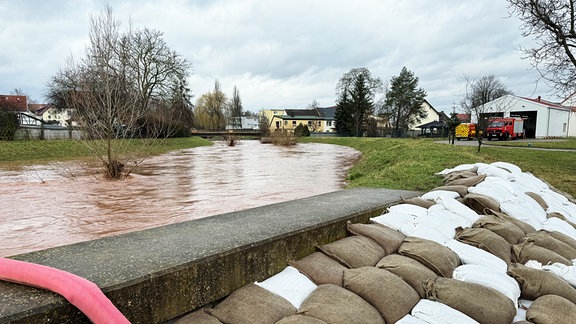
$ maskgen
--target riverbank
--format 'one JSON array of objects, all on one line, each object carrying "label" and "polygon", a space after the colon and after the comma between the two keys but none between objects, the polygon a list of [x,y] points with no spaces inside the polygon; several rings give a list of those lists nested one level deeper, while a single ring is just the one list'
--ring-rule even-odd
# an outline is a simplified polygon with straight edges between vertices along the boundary
[{"label": "riverbank", "polygon": [[445,145],[436,143],[431,139],[399,139],[377,138],[306,138],[301,141],[349,146],[358,150],[363,154],[363,158],[350,169],[347,180],[350,188],[359,187],[382,188],[427,191],[442,184],[441,179],[434,175],[435,172],[461,164],[468,163],[504,161],[515,164],[538,177],[548,182],[553,186],[571,195],[576,197],[576,174],[574,170],[574,161],[576,157],[576,152],[505,149],[498,147],[483,146],[478,154],[476,146]]}]

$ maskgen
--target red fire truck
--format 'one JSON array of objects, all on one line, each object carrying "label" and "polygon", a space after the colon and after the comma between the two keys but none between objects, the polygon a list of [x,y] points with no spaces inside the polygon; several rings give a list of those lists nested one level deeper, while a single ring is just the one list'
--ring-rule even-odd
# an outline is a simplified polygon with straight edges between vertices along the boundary
[{"label": "red fire truck", "polygon": [[488,140],[493,140],[491,139],[496,138],[499,140],[516,139],[524,137],[524,121],[522,118],[514,117],[510,117],[506,118],[492,118],[489,120],[489,124],[486,130],[485,135]]}]

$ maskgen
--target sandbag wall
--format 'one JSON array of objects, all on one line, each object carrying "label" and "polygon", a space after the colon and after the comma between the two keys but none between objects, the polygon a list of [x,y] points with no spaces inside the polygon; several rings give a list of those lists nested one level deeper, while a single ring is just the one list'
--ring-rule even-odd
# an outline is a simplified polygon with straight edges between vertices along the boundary
[{"label": "sandbag wall", "polygon": [[568,197],[532,175],[509,163],[496,162],[463,165],[437,173],[444,178],[445,184],[420,196],[389,207],[386,213],[372,219],[370,224],[347,224],[349,237],[318,247],[317,251],[300,260],[294,260],[280,273],[264,281],[244,286],[216,305],[199,310],[181,319],[179,323],[487,323],[572,323],[576,317],[576,248],[576,204]]}]

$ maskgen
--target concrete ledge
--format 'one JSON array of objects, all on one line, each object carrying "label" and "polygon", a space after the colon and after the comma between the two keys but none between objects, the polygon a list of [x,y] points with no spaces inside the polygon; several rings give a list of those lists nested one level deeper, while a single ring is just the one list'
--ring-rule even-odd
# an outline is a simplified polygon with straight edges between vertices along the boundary
[{"label": "concrete ledge", "polygon": [[[219,300],[247,283],[264,279],[282,270],[290,259],[299,259],[313,252],[315,246],[331,242],[346,236],[346,221],[367,222],[369,218],[379,215],[386,207],[402,198],[417,196],[419,192],[381,189],[350,189],[282,203],[180,223],[122,235],[15,256],[16,259],[47,265],[71,272],[95,282],[127,318],[134,323],[159,323]],[[0,323],[90,323],[86,317],[60,296],[43,290],[0,281]]]}]

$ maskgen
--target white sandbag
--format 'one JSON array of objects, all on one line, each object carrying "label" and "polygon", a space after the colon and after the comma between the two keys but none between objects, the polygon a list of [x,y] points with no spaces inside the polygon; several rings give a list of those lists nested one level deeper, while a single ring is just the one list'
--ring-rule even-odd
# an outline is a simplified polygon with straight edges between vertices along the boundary
[{"label": "white sandbag", "polygon": [[546,219],[546,214],[542,208],[535,210],[531,208],[521,199],[511,199],[505,201],[500,204],[501,211],[516,219],[521,220],[533,226],[537,230],[542,229],[542,224]]},{"label": "white sandbag", "polygon": [[521,308],[523,307],[519,307],[518,306],[517,311],[512,323],[523,322],[521,321],[526,321],[526,315],[527,309]]},{"label": "white sandbag", "polygon": [[475,165],[473,164],[462,164],[452,168],[445,169],[435,174],[443,176],[452,172],[457,171],[463,171],[470,170],[475,168]]},{"label": "white sandbag", "polygon": [[428,322],[421,320],[415,317],[410,314],[409,313],[395,323],[397,324],[428,324]]},{"label": "white sandbag", "polygon": [[564,196],[552,190],[548,189],[549,190],[543,190],[537,193],[545,200],[547,204],[558,203],[562,204],[570,202],[567,197]]},{"label": "white sandbag", "polygon": [[388,206],[388,211],[391,212],[395,212],[407,214],[418,217],[425,216],[427,215],[428,211],[426,208],[412,204],[396,204],[398,205],[393,205],[389,207]]},{"label": "white sandbag", "polygon": [[492,176],[487,176],[484,181],[483,184],[484,185],[493,187],[497,187],[504,190],[508,192],[507,195],[514,194],[518,191],[516,187],[509,181],[505,178],[501,178]]},{"label": "white sandbag", "polygon": [[542,229],[549,231],[556,231],[566,235],[576,240],[576,229],[567,222],[559,218],[553,217],[545,220],[541,225]]},{"label": "white sandbag", "polygon": [[522,169],[517,166],[511,163],[498,161],[499,162],[494,162],[490,164],[490,165],[504,169],[511,173],[522,173]]},{"label": "white sandbag", "polygon": [[460,197],[459,193],[454,191],[438,190],[435,190],[428,192],[421,196],[421,198],[431,200],[435,200],[441,197],[454,199]]},{"label": "white sandbag", "polygon": [[437,204],[432,206],[428,209],[428,216],[437,219],[441,219],[441,221],[450,224],[453,228],[462,227],[469,227],[473,224],[475,220],[470,219],[455,213],[447,209],[441,204]]},{"label": "white sandbag", "polygon": [[477,173],[480,174],[484,174],[488,177],[495,177],[500,178],[506,180],[511,173],[504,169],[494,166],[486,164],[478,165],[478,169]]},{"label": "white sandbag", "polygon": [[576,268],[574,265],[568,266],[564,264],[560,263],[554,263],[549,265],[543,265],[542,268],[543,270],[552,272],[569,283],[574,287],[576,287]]},{"label": "white sandbag", "polygon": [[512,300],[516,306],[521,293],[520,288],[516,280],[509,276],[506,273],[487,266],[474,264],[464,264],[454,269],[452,277],[455,279],[466,282],[476,283],[488,287],[493,288]]},{"label": "white sandbag", "polygon": [[506,273],[508,266],[505,261],[494,255],[486,251],[481,249],[458,241],[454,239],[449,241],[445,245],[457,254],[461,260],[462,264],[472,264],[479,265],[491,268],[495,271],[502,272]]},{"label": "white sandbag", "polygon": [[479,323],[467,315],[442,303],[425,299],[421,299],[411,311],[411,315],[430,324],[440,324],[453,323],[466,324]]},{"label": "white sandbag", "polygon": [[475,193],[484,195],[494,199],[499,203],[501,203],[514,195],[515,190],[510,184],[503,180],[498,178],[490,177],[490,179],[487,177],[484,181],[477,185],[473,187],[469,187],[468,190],[471,193]]},{"label": "white sandbag", "polygon": [[529,173],[511,174],[508,178],[508,182],[509,181],[516,184],[520,187],[524,188],[525,191],[535,192],[538,193],[541,191],[549,189],[548,185],[541,180]]},{"label": "white sandbag", "polygon": [[440,230],[436,227],[432,227],[427,223],[417,222],[415,226],[412,226],[409,224],[404,225],[399,231],[403,234],[407,236],[416,237],[433,241],[443,245],[454,237],[456,231],[452,230],[451,237],[445,229]]},{"label": "white sandbag", "polygon": [[547,213],[537,201],[528,195],[524,193],[516,193],[512,200],[515,201],[519,202],[529,209],[536,213],[537,213],[537,217],[540,219],[546,218]]},{"label": "white sandbag", "polygon": [[441,197],[436,200],[437,204],[439,204],[449,211],[464,218],[469,222],[469,226],[481,217],[476,212],[467,206],[455,199]]},{"label": "white sandbag", "polygon": [[412,215],[402,213],[394,212],[389,212],[381,215],[381,216],[370,218],[370,222],[384,225],[396,230],[400,230],[403,225],[411,222],[415,222],[416,217]]},{"label": "white sandbag", "polygon": [[297,269],[291,266],[287,266],[283,271],[261,282],[255,282],[255,284],[265,289],[286,299],[297,309],[298,309],[304,300],[316,289],[317,285],[304,275],[300,273]]}]

